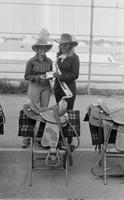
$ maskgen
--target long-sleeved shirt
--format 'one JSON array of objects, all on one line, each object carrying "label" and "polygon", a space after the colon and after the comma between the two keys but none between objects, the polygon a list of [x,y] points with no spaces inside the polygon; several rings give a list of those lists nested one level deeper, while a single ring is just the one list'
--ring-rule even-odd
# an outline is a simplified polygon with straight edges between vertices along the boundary
[{"label": "long-sleeved shirt", "polygon": [[[74,87],[75,89],[75,80],[78,78],[79,74],[79,68],[80,64],[78,54],[77,56],[74,52],[73,55],[65,58],[62,62],[61,59],[62,58],[58,58],[57,64],[59,69],[61,73],[60,78],[59,76],[60,81],[64,81],[72,91]],[[56,78],[54,87],[57,91],[58,87],[60,87],[58,82]]]},{"label": "long-sleeved shirt", "polygon": [[44,75],[47,72],[52,71],[52,60],[46,56],[44,58],[42,62],[38,59],[37,55],[32,58],[30,59],[29,60],[26,65],[25,73],[24,77],[26,81],[27,80],[34,83],[40,83],[45,84],[49,83],[49,80],[45,79],[41,79],[40,76],[40,75]]}]

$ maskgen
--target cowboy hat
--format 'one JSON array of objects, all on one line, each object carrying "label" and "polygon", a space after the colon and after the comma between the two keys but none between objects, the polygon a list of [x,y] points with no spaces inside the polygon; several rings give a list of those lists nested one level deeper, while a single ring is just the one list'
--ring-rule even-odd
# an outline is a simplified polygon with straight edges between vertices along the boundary
[{"label": "cowboy hat", "polygon": [[45,47],[47,50],[48,51],[52,48],[52,44],[48,44],[47,40],[43,37],[41,38],[39,38],[37,42],[33,45],[32,46],[33,51],[35,51],[36,52],[39,47]]},{"label": "cowboy hat", "polygon": [[71,44],[75,46],[79,45],[78,44],[78,42],[77,41],[73,39],[71,35],[66,33],[63,33],[61,36],[60,40],[55,40],[57,43],[62,44]]}]

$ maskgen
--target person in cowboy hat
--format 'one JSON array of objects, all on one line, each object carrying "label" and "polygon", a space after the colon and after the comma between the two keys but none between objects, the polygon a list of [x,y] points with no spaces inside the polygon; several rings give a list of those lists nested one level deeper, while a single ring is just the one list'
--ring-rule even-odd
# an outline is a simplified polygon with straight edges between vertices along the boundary
[{"label": "person in cowboy hat", "polygon": [[[25,73],[24,77],[29,83],[27,96],[31,103],[32,101],[34,105],[41,107],[48,107],[49,102],[50,98],[51,90],[50,82],[49,78],[45,77],[47,76],[45,75],[53,70],[52,64],[52,60],[48,57],[47,58],[46,53],[52,48],[52,44],[49,44],[45,37],[42,37],[38,39],[38,41],[34,44],[32,46],[32,50],[37,53],[36,54],[35,56],[29,59],[26,65]],[[24,144],[23,147],[26,148],[30,143],[30,138],[24,138],[23,143]]]},{"label": "person in cowboy hat", "polygon": [[[79,43],[75,40],[73,38],[70,34],[66,33],[63,33],[61,36],[60,40],[55,41],[59,43],[59,51],[57,54],[57,65],[56,65],[58,69],[54,74],[55,80],[54,86],[54,90],[55,98],[57,103],[60,102],[60,101],[65,94],[60,84],[60,82],[65,82],[68,87],[72,93],[72,97],[71,98],[67,98],[65,99],[67,103],[67,108],[68,110],[72,110],[73,109],[77,91],[76,90],[76,84],[75,80],[78,78],[79,74],[79,69],[80,63],[78,55],[75,53],[74,49],[78,44]],[[70,138],[70,144],[72,139],[73,138]]]},{"label": "person in cowboy hat", "polygon": [[66,33],[63,33],[61,36],[60,40],[57,40],[58,43],[59,41],[59,51],[57,54],[57,66],[59,70],[59,73],[58,70],[54,73],[55,80],[54,89],[56,101],[58,103],[65,94],[64,93],[59,83],[58,79],[63,82],[63,81],[65,82],[72,93],[73,94],[72,98],[69,98],[66,100],[68,104],[67,108],[68,110],[72,110],[73,109],[76,96],[76,85],[75,80],[78,78],[79,74],[79,66],[80,64],[78,55],[74,52],[74,46],[75,48],[78,44],[78,42],[77,41],[73,39],[71,35]]}]

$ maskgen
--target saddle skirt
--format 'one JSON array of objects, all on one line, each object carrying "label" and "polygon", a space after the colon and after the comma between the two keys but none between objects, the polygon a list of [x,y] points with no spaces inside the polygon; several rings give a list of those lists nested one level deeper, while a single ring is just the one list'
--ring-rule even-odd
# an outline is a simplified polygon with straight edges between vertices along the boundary
[{"label": "saddle skirt", "polygon": [[96,105],[98,106],[95,105],[95,106],[91,104],[88,108],[88,113],[90,125],[91,124],[95,126],[99,126],[100,124],[100,119],[105,119],[103,120],[111,121],[112,120],[110,116],[105,113],[101,110],[100,106]]},{"label": "saddle skirt", "polygon": [[[102,120],[104,120],[108,122],[113,124],[112,129],[112,131],[110,143],[115,143],[118,150],[124,150],[124,108],[122,104],[119,104],[117,103],[116,107],[109,106],[109,104],[107,104],[102,101],[101,102],[97,102],[99,103],[94,105],[93,104],[89,105],[87,109],[88,111],[85,117],[84,121],[89,121],[90,125],[91,125],[91,129],[90,129],[92,137],[93,143],[94,144],[98,143],[99,141],[99,128],[97,127],[102,127],[103,129],[104,123],[103,125]],[[97,131],[97,133],[93,132],[96,131]],[[114,136],[115,138],[113,141]],[[98,128],[93,128],[96,127]],[[116,137],[115,136],[116,134]],[[94,142],[95,140],[95,143]]]},{"label": "saddle skirt", "polygon": [[[36,120],[38,120],[45,123],[45,122],[54,123],[52,124],[57,124],[56,119],[55,119],[53,110],[45,111],[39,114],[37,113],[33,110],[32,110],[28,104],[25,104],[23,109],[25,114],[30,118]],[[60,116],[61,125],[64,127],[67,123],[66,119],[67,115],[67,113],[65,118],[65,115]]]},{"label": "saddle skirt", "polygon": [[[98,105],[104,113],[105,114],[111,119],[108,120],[111,120],[116,123],[119,124],[124,125],[124,105],[120,103],[121,104],[116,104],[116,107],[111,107],[101,100],[99,102],[98,100]],[[107,120],[107,117],[106,118]]]},{"label": "saddle skirt", "polygon": [[47,122],[45,127],[43,135],[41,139],[41,145],[47,147],[45,146],[50,146],[51,148],[55,148],[55,150],[58,144],[59,138],[59,128],[56,124],[52,124],[48,122]]},{"label": "saddle skirt", "polygon": [[88,105],[87,111],[88,110],[89,121],[92,125],[99,126],[99,122],[100,118],[102,120],[112,121],[112,122],[123,126],[124,124],[124,105],[122,108],[122,105],[115,107],[117,108],[113,107],[109,107],[106,103],[102,102],[99,103],[94,105],[92,103],[89,107]]},{"label": "saddle skirt", "polygon": [[[56,149],[57,145],[58,145],[59,137],[59,129],[58,125],[57,120],[54,115],[54,111],[52,110],[45,111],[38,114],[39,113],[34,111],[30,105],[26,104],[24,106],[24,112],[29,118],[34,119],[39,123],[36,123],[35,128],[34,130],[37,132],[39,128],[40,124],[38,121],[43,122],[45,122],[45,126],[43,134],[41,140],[41,145],[45,147],[47,146],[51,146],[49,147],[52,148]],[[60,120],[61,126],[65,126],[67,123],[67,121],[64,115],[62,116],[60,116]]]}]

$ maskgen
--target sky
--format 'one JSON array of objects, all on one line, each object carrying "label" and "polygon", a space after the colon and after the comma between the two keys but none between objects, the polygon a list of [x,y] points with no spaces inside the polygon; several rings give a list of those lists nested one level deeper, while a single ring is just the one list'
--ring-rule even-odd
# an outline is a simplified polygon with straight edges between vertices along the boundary
[{"label": "sky", "polygon": [[[0,33],[21,33],[26,34],[24,33],[38,34],[42,28],[46,28],[51,34],[60,34],[64,32],[67,32],[74,35],[84,35],[87,39],[86,35],[90,35],[90,20],[91,8],[86,6],[90,6],[92,0],[6,0],[4,1],[0,0]],[[116,6],[117,4],[121,7],[123,7],[123,9],[115,9],[95,7],[94,11],[93,20],[94,18],[93,25],[93,31],[94,35],[107,36],[120,36],[124,37],[124,4],[124,0],[94,0],[94,6]],[[22,4],[16,4],[18,3],[24,3]],[[26,5],[30,3],[32,5]],[[67,6],[71,4],[73,6]],[[81,36],[83,40],[83,38],[85,37]],[[53,6],[56,4],[57,6]],[[41,5],[46,4],[48,5]]]}]

